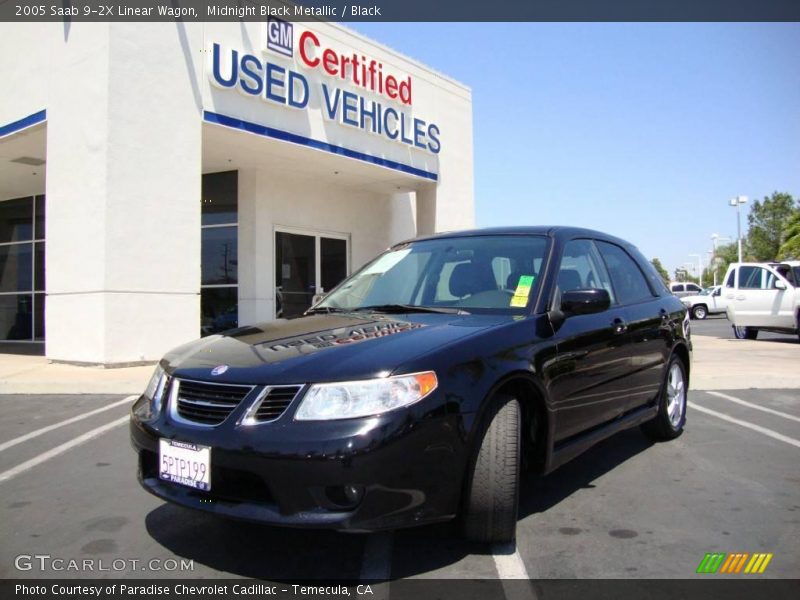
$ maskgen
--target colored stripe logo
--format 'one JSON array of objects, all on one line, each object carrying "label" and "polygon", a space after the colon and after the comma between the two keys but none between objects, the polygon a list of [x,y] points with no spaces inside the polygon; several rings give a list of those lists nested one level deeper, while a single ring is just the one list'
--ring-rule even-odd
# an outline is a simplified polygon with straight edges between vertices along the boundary
[{"label": "colored stripe logo", "polygon": [[773,553],[706,553],[695,573],[704,574],[737,574],[741,573],[748,574],[762,574],[766,569],[773,556]]}]

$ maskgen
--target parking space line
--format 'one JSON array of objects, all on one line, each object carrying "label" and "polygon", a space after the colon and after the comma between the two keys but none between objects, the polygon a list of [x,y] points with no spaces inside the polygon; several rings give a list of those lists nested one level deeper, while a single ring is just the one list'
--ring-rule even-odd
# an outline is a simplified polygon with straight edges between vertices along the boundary
[{"label": "parking space line", "polygon": [[800,417],[776,410],[749,402],[724,393],[713,391],[706,391],[706,393],[711,395],[737,403],[744,406],[758,410],[787,419],[800,422]]},{"label": "parking space line", "polygon": [[[492,554],[499,578],[503,581],[504,595],[507,600],[536,600],[536,595],[530,582],[530,576],[515,544],[499,544],[492,547]],[[526,580],[524,582],[512,580]]]},{"label": "parking space line", "polygon": [[709,409],[694,402],[688,402],[692,409],[714,416],[721,419],[761,433],[767,436],[794,446],[800,448],[800,440],[789,437],[767,428],[745,421],[732,417],[726,414]]},{"label": "parking space line", "polygon": [[71,449],[95,438],[109,430],[129,421],[129,415],[125,416],[104,425],[91,430],[75,438],[39,455],[12,468],[0,473],[0,483],[8,480],[34,467]]},{"label": "parking space line", "polygon": [[54,430],[71,424],[90,417],[100,413],[130,402],[139,396],[133,395],[125,398],[119,401],[82,414],[48,426],[39,429],[0,444],[0,452],[14,446]]}]

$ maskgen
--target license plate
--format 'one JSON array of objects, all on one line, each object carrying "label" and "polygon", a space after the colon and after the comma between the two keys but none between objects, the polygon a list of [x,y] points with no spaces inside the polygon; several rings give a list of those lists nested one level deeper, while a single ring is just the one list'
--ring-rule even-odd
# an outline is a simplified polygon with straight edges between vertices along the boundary
[{"label": "license plate", "polygon": [[210,461],[211,447],[203,446],[192,443],[175,440],[160,439],[159,450],[159,477],[163,480],[205,491],[210,491],[211,486],[210,475]]}]

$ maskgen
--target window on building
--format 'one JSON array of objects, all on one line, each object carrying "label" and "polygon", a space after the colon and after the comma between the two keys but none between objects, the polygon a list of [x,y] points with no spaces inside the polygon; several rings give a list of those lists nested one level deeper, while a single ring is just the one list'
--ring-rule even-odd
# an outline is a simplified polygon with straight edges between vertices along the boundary
[{"label": "window on building", "polygon": [[45,296],[45,251],[44,228],[45,208],[44,195],[0,201],[0,340],[29,341],[43,341],[45,334],[44,312]]},{"label": "window on building", "polygon": [[206,335],[233,328],[238,327],[238,171],[230,171],[203,175],[202,182],[201,211],[201,335]]}]

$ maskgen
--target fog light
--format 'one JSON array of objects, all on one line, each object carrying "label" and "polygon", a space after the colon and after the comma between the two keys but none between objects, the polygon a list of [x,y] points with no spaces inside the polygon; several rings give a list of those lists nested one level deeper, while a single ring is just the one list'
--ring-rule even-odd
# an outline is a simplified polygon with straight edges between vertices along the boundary
[{"label": "fog light", "polygon": [[349,484],[342,486],[328,486],[326,489],[326,495],[330,502],[340,508],[353,508],[359,504],[363,498],[364,494],[364,485]]}]

